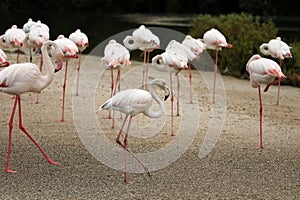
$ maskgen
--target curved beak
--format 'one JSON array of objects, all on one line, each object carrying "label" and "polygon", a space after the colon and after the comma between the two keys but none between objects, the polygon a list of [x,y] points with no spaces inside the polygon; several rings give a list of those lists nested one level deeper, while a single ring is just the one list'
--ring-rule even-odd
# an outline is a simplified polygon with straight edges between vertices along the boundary
[{"label": "curved beak", "polygon": [[165,88],[165,96],[164,101],[166,101],[170,95],[170,90],[166,85]]}]

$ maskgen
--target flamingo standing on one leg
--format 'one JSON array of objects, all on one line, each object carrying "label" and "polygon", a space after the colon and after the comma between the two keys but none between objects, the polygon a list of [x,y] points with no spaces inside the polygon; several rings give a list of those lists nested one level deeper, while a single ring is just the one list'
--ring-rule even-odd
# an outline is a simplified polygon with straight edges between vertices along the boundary
[{"label": "flamingo standing on one leg", "polygon": [[[127,184],[128,182],[127,157],[127,153],[131,154],[140,164],[145,170],[150,177],[148,169],[143,163],[128,147],[128,133],[130,126],[131,121],[133,117],[141,113],[151,118],[158,118],[162,116],[165,112],[165,110],[162,102],[154,91],[154,85],[158,86],[165,91],[165,100],[167,99],[170,93],[169,89],[166,85],[165,81],[161,79],[154,79],[150,84],[149,88],[149,92],[144,90],[138,89],[131,89],[123,90],[117,93],[103,104],[99,109],[106,110],[116,110],[122,112],[126,115],[124,121],[116,138],[116,142],[126,151],[125,158],[125,169],[124,180]],[[123,144],[120,140],[120,137],[123,131],[124,125],[128,118],[129,116],[129,120],[125,134]],[[152,104],[153,98],[159,106],[159,110],[153,109]]]},{"label": "flamingo standing on one leg", "polygon": [[[194,38],[189,35],[188,34],[182,42],[182,44],[188,48],[196,57],[197,55],[196,60],[206,48],[206,46],[200,39],[196,39]],[[190,82],[190,104],[192,104],[193,103],[192,98],[192,79],[191,62],[193,60],[189,60],[188,64],[189,68],[190,76],[189,74]]]},{"label": "flamingo standing on one leg", "polygon": [[16,62],[17,64],[19,60],[20,49],[23,45],[24,44],[24,40],[26,36],[25,32],[21,29],[17,28],[16,24],[15,26],[14,24],[10,29],[6,30],[6,31],[3,38],[1,37],[2,38],[0,44],[1,46],[1,42],[3,45],[3,40],[5,41],[6,45],[5,44],[1,47],[8,48],[18,48],[18,52]]},{"label": "flamingo standing on one leg", "polygon": [[89,42],[88,38],[86,34],[80,31],[82,30],[78,29],[77,30],[69,35],[69,39],[73,41],[77,46],[79,51],[79,56],[77,72],[78,72],[77,75],[76,87],[75,96],[77,96],[79,95],[78,90],[79,80],[79,76],[81,61],[81,57],[82,51],[83,51],[89,46]]},{"label": "flamingo standing on one leg", "polygon": [[[281,41],[281,38],[279,37],[275,38],[277,39],[273,39],[268,42],[270,43],[264,43],[260,46],[260,50],[262,53],[266,55],[270,55],[274,58],[279,58],[280,67],[282,70],[282,60],[284,60],[286,58],[292,58],[292,53],[291,55],[290,49],[293,47],[288,46],[285,42]],[[280,80],[278,83],[278,91],[277,96],[276,105],[279,105],[280,91]]]},{"label": "flamingo standing on one leg", "polygon": [[[57,39],[54,41],[59,47],[64,54],[64,56],[63,60],[59,60],[57,67],[56,66],[55,72],[57,72],[62,69],[62,63],[63,61],[66,62],[66,66],[65,71],[63,86],[63,90],[62,109],[62,117],[60,121],[63,122],[65,121],[64,116],[64,111],[65,97],[66,85],[67,75],[68,61],[72,58],[78,58],[77,51],[78,53],[78,49],[75,43],[69,39],[64,37],[63,35],[59,35]],[[51,47],[51,53],[56,59],[56,52],[53,47],[52,49]]]},{"label": "flamingo standing on one leg", "polygon": [[21,99],[20,95],[24,93],[31,92],[39,93],[50,84],[53,79],[54,75],[54,67],[51,61],[47,51],[48,46],[53,45],[53,46],[57,52],[57,56],[62,58],[63,54],[55,43],[51,41],[46,41],[42,47],[43,57],[47,71],[45,76],[42,74],[38,66],[31,63],[14,64],[9,67],[3,69],[0,73],[0,91],[9,94],[16,96],[12,112],[9,123],[9,134],[8,149],[6,165],[5,170],[6,172],[15,173],[16,171],[10,169],[9,164],[11,151],[13,122],[17,104],[19,108],[19,127],[30,139],[34,143],[44,156],[50,164],[58,164],[50,159],[48,155],[45,152],[26,130],[23,125],[22,118]]},{"label": "flamingo standing on one leg", "polygon": [[[117,90],[120,91],[120,67],[131,64],[130,59],[130,54],[128,50],[123,46],[119,43],[116,42],[116,40],[110,40],[108,44],[106,46],[104,50],[104,57],[100,60],[102,61],[102,65],[111,70],[111,97],[115,94]],[[112,128],[114,128],[114,112],[112,117],[110,111],[108,115],[109,120],[111,117],[112,119]],[[116,68],[118,71],[118,73],[116,78],[116,82],[114,84],[114,76],[113,72]]]},{"label": "flamingo standing on one leg", "polygon": [[143,25],[142,24],[139,28],[133,31],[132,36],[126,36],[126,37],[123,41],[124,44],[126,48],[131,49],[129,50],[140,49],[144,54],[144,65],[142,82],[142,86],[144,89],[144,85],[147,85],[148,79],[148,67],[147,63],[151,62],[150,61],[150,52],[151,52],[155,49],[159,49],[160,47],[160,42],[159,38]]},{"label": "flamingo standing on one leg", "polygon": [[[152,66],[159,71],[169,72],[170,74],[170,80],[171,100],[171,136],[175,136],[173,120],[174,116],[173,112],[174,108],[174,98],[172,82],[172,75],[174,72],[176,76],[177,74],[177,90],[178,96],[177,101],[178,103],[179,95],[179,86],[180,84],[178,74],[181,70],[188,69],[188,59],[185,53],[185,47],[181,44],[173,40],[169,42],[167,49],[165,52],[152,58]],[[182,45],[182,50],[184,50],[180,53],[173,51],[175,48],[175,46],[179,46]],[[179,115],[179,102],[177,105],[177,110]],[[169,47],[172,46],[174,47]]]},{"label": "flamingo standing on one leg", "polygon": [[2,49],[0,49],[0,68],[6,67],[10,65],[10,63],[8,62],[6,54],[4,53]]},{"label": "flamingo standing on one leg", "polygon": [[[265,58],[263,58],[259,55],[257,54],[252,56],[249,60],[246,65],[246,69],[250,75],[250,79],[251,85],[254,88],[258,88],[259,97],[260,109],[260,146],[259,144],[260,149],[263,149],[262,134],[262,113],[263,109],[262,102],[260,86],[260,84],[267,84],[266,88],[264,90],[265,93],[268,90],[269,86],[282,80],[287,77],[283,74],[280,67],[277,63],[272,60]],[[276,81],[275,78],[279,78]]]},{"label": "flamingo standing on one leg", "polygon": [[232,45],[227,43],[225,36],[219,31],[216,29],[213,28],[208,31],[204,33],[203,40],[205,44],[207,49],[209,49],[216,50],[215,63],[214,78],[213,93],[212,102],[214,105],[215,101],[215,94],[216,80],[216,76],[218,68],[218,51],[221,50],[223,49],[221,48],[232,48]]}]

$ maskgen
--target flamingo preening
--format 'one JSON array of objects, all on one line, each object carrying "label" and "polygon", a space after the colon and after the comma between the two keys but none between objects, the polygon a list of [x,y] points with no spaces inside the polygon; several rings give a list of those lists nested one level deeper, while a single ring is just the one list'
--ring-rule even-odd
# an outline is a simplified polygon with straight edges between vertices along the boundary
[{"label": "flamingo preening", "polygon": [[[282,61],[286,58],[292,58],[292,54],[289,50],[293,47],[288,46],[285,42],[281,41],[281,38],[279,37],[275,38],[277,39],[273,39],[268,42],[270,43],[263,43],[260,47],[260,51],[265,55],[269,55],[273,57],[274,58],[278,58],[279,60],[281,70],[282,68]],[[277,96],[276,105],[279,105],[280,93],[280,81],[278,81],[278,91]]]},{"label": "flamingo preening", "polygon": [[[188,64],[189,68],[190,90],[190,101],[191,105],[193,103],[192,96],[192,79],[191,62],[193,60],[198,58],[206,48],[206,46],[200,39],[196,39],[192,37],[189,35],[188,34],[182,42],[182,44],[188,48],[196,57],[197,58],[190,57]],[[193,59],[191,60],[190,59]]]},{"label": "flamingo preening", "polygon": [[[124,182],[128,183],[127,156],[127,152],[134,157],[144,169],[150,177],[150,173],[148,169],[143,163],[128,147],[128,134],[130,127],[131,121],[133,117],[141,113],[151,118],[158,118],[162,116],[165,112],[164,106],[162,102],[154,91],[154,85],[159,87],[165,91],[165,100],[167,99],[170,93],[169,89],[167,86],[165,81],[161,79],[154,79],[150,84],[149,88],[149,92],[144,90],[138,89],[129,89],[123,90],[117,93],[112,97],[106,101],[103,105],[101,105],[100,109],[105,110],[116,110],[126,114],[125,118],[120,129],[119,133],[117,134],[116,141],[126,152],[125,157],[125,163]],[[129,119],[127,129],[125,133],[123,144],[120,140],[121,135],[123,131],[125,123],[127,120],[129,116]],[[159,110],[153,109],[152,104],[153,98],[159,106]]]},{"label": "flamingo preening", "polygon": [[7,57],[5,53],[4,53],[2,49],[0,49],[0,68],[9,66],[10,64],[7,59]]},{"label": "flamingo preening", "polygon": [[8,94],[16,96],[14,104],[9,123],[9,133],[8,148],[6,164],[5,171],[11,173],[15,173],[16,171],[10,169],[9,164],[11,152],[12,140],[12,135],[14,116],[16,109],[17,103],[19,110],[18,109],[19,116],[19,127],[21,131],[25,133],[41,152],[50,164],[58,164],[50,159],[48,155],[45,152],[26,130],[23,125],[22,117],[21,100],[21,94],[30,92],[40,93],[44,89],[52,82],[54,75],[54,67],[47,52],[47,48],[51,45],[56,53],[58,59],[63,59],[63,54],[56,44],[51,41],[46,41],[42,47],[42,52],[43,58],[46,68],[46,75],[43,75],[37,65],[30,63],[26,63],[14,64],[9,67],[4,68],[0,73],[0,91]]},{"label": "flamingo preening", "polygon": [[175,136],[174,130],[174,126],[173,122],[174,114],[173,115],[174,109],[174,97],[172,79],[172,75],[174,72],[177,77],[177,116],[179,116],[179,94],[180,86],[179,77],[178,73],[182,70],[184,70],[188,69],[188,57],[187,55],[188,49],[180,43],[174,40],[171,40],[168,45],[165,52],[152,58],[152,66],[159,71],[168,72],[170,73],[170,79],[171,101],[171,136]]},{"label": "flamingo preening", "polygon": [[79,79],[79,75],[81,63],[81,59],[82,51],[83,51],[89,46],[89,42],[88,38],[86,34],[80,31],[82,30],[78,29],[77,30],[69,35],[69,39],[73,41],[77,46],[79,51],[79,57],[78,61],[77,76],[76,85],[75,96],[77,96],[79,95],[78,91]]},{"label": "flamingo preening", "polygon": [[[60,121],[63,122],[65,121],[64,116],[65,95],[66,87],[67,73],[68,65],[68,61],[72,58],[78,58],[77,51],[78,53],[78,49],[75,43],[69,39],[64,37],[63,35],[59,35],[57,39],[54,41],[58,46],[64,54],[64,58],[61,60],[62,59],[57,59],[58,60],[58,64],[56,68],[55,67],[55,72],[57,72],[62,69],[63,61],[66,62],[65,72],[63,85],[63,89],[62,108],[62,116]],[[55,49],[51,47],[51,54],[56,58],[58,58],[57,57]]]},{"label": "flamingo preening", "polygon": [[5,34],[4,35],[0,37],[0,46],[4,48],[17,48],[18,50],[18,52],[16,62],[17,63],[19,62],[20,48],[23,46],[26,35],[24,31],[21,29],[17,28],[16,24],[15,26],[14,24],[10,29],[6,30]]},{"label": "flamingo preening", "polygon": [[[266,88],[264,90],[265,93],[268,90],[269,86],[282,80],[287,77],[283,74],[279,65],[274,61],[270,59],[264,58],[257,54],[252,56],[249,60],[246,65],[246,69],[247,71],[250,75],[250,82],[252,87],[254,88],[258,88],[259,99],[260,107],[260,143],[259,145],[260,149],[263,149],[262,134],[262,112],[263,110],[261,93],[260,84],[267,84]],[[275,78],[279,78],[276,81]]]},{"label": "flamingo preening", "polygon": [[222,48],[232,48],[232,44],[227,43],[225,36],[219,31],[217,29],[213,28],[204,33],[203,38],[203,40],[205,44],[207,49],[211,49],[216,51],[215,61],[214,78],[213,91],[212,104],[216,103],[215,102],[215,96],[216,80],[216,76],[218,69],[218,51],[222,50]]},{"label": "flamingo preening", "polygon": [[[110,97],[111,97],[116,94],[117,89],[119,93],[120,90],[120,75],[121,77],[120,71],[120,67],[122,67],[126,65],[131,65],[130,58],[130,54],[128,50],[122,45],[120,43],[116,42],[117,41],[113,39],[109,41],[104,50],[104,56],[101,60],[102,64],[106,69],[110,69],[111,73],[111,93]],[[114,112],[113,110],[113,117],[109,111],[108,118],[112,118],[112,128],[114,128]],[[118,71],[115,83],[114,81],[114,73],[113,71],[117,69]]]},{"label": "flamingo preening", "polygon": [[151,52],[155,49],[159,49],[160,47],[160,42],[159,38],[155,35],[147,28],[143,25],[142,24],[139,28],[133,31],[132,36],[126,36],[123,42],[126,48],[130,49],[128,50],[133,50],[138,49],[142,51],[143,51],[144,57],[144,65],[142,81],[142,87],[144,88],[145,85],[147,85],[148,79],[148,64],[146,64],[150,62],[150,52]]}]

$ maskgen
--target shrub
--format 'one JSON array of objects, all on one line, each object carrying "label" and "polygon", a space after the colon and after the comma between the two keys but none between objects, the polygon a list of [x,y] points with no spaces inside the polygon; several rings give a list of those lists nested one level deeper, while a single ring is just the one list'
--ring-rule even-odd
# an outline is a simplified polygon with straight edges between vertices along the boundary
[{"label": "shrub", "polygon": [[[263,22],[258,17],[254,17],[250,15],[242,13],[243,14],[233,14],[216,16],[206,15],[200,15],[195,18],[192,22],[192,27],[190,33],[193,37],[198,38],[202,38],[204,33],[208,30],[214,27],[224,34],[227,40],[227,42],[233,45],[233,49],[225,49],[220,52],[219,69],[221,73],[226,69],[227,73],[231,75],[238,76],[242,76],[245,72],[246,64],[249,59],[253,54],[260,53],[259,46],[263,43],[267,42],[271,39],[275,38],[277,33],[277,29],[273,22],[269,21]],[[213,59],[215,56],[215,51],[208,50]]]}]

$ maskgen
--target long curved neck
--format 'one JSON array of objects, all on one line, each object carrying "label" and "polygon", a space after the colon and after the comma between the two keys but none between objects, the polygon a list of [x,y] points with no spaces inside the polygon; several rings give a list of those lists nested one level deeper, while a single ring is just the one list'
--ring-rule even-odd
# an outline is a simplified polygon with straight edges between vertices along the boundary
[{"label": "long curved neck", "polygon": [[151,118],[158,118],[162,116],[165,112],[165,109],[162,102],[155,92],[154,93],[153,84],[150,84],[149,91],[153,98],[158,104],[159,106],[159,110],[154,110],[152,105],[145,113],[145,114]]},{"label": "long curved neck", "polygon": [[44,43],[44,44],[41,48],[42,56],[44,65],[45,65],[46,70],[46,74],[42,76],[43,78],[40,84],[41,89],[43,89],[49,85],[53,79],[54,75],[54,67],[49,56],[48,51],[48,46],[53,45],[54,45],[55,49],[58,49],[57,44],[52,41],[48,41]]}]

